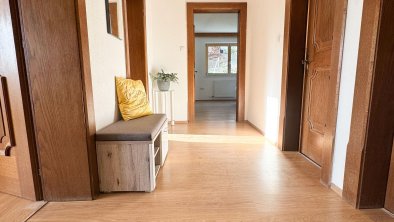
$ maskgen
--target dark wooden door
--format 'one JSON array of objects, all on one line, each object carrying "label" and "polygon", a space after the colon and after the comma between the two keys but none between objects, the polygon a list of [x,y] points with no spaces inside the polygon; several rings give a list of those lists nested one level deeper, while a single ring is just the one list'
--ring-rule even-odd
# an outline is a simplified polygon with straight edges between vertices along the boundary
[{"label": "dark wooden door", "polygon": [[39,198],[36,191],[38,176],[34,174],[35,169],[34,164],[33,152],[31,140],[28,135],[29,133],[28,127],[29,117],[25,115],[28,108],[24,107],[24,99],[27,99],[22,90],[28,90],[22,88],[23,84],[23,78],[20,72],[21,58],[18,54],[18,47],[23,46],[14,33],[17,33],[16,10],[16,5],[9,4],[16,4],[16,1],[0,0],[0,192],[2,192],[29,199],[34,200]]},{"label": "dark wooden door", "polygon": [[331,84],[337,84],[330,76],[331,68],[331,59],[333,40],[334,19],[335,9],[335,1],[331,0],[309,0],[309,10],[307,44],[305,67],[305,80],[304,91],[303,114],[301,142],[301,152],[316,163],[321,166],[323,157],[324,138],[327,132],[327,113],[335,110],[327,106],[329,99],[336,95],[330,95]]}]

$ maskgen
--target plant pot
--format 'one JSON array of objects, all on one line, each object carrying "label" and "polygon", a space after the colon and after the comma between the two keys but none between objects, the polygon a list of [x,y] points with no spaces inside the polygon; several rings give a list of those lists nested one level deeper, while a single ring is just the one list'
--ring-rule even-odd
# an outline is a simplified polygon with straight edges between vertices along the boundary
[{"label": "plant pot", "polygon": [[168,81],[157,80],[157,84],[160,91],[168,91],[170,87],[170,83],[172,82]]}]

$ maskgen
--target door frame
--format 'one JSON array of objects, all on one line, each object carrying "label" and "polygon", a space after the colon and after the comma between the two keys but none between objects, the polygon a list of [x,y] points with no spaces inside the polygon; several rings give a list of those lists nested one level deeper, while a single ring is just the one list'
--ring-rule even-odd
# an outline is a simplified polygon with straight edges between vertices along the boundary
[{"label": "door frame", "polygon": [[347,151],[343,195],[344,198],[356,208],[384,208],[385,202],[387,185],[393,146],[394,124],[394,120],[392,116],[394,109],[392,83],[394,82],[394,56],[393,52],[394,44],[393,40],[394,36],[394,32],[392,28],[394,1],[388,0],[364,0],[360,38],[360,44],[357,67],[350,135]]},{"label": "door frame", "polygon": [[238,3],[187,3],[187,33],[188,55],[188,118],[189,122],[193,122],[195,119],[195,79],[194,75],[195,51],[194,13],[239,13],[238,20],[239,27],[238,38],[238,49],[239,47],[238,59],[237,94],[236,121],[245,121],[245,90],[246,56],[246,38],[247,16],[247,2],[240,2]]},{"label": "door frame", "polygon": [[[141,80],[145,87],[146,92],[149,92],[148,68],[147,59],[147,48],[146,25],[146,0],[122,0],[123,8],[123,20],[124,38],[125,46],[126,68],[126,77],[132,79]],[[149,96],[149,93],[146,95]]]},{"label": "door frame", "polygon": [[[20,125],[19,121],[23,121],[26,128],[26,143],[20,143],[21,146],[15,148],[11,148],[11,153],[15,151],[17,152],[16,159],[17,172],[19,177],[19,183],[21,192],[18,196],[28,200],[37,201],[42,200],[42,194],[41,179],[39,175],[39,164],[34,126],[34,122],[30,105],[30,99],[29,82],[27,76],[27,72],[25,64],[25,60],[26,60],[23,47],[23,41],[21,27],[20,9],[18,1],[9,1],[10,12],[15,49],[16,59],[19,77],[20,91],[23,110],[19,110],[24,116],[24,120],[13,120],[13,126]],[[11,101],[15,95],[13,97],[9,92],[8,96]]]},{"label": "door frame", "polygon": [[[300,1],[286,0],[285,16],[284,47],[281,100],[279,134],[278,145],[283,151],[296,151],[300,152],[300,141],[302,133],[301,130],[305,80],[304,75],[304,69],[302,63],[305,57],[306,51],[305,47],[306,43],[308,24],[308,10],[309,0]],[[333,44],[331,59],[331,76],[333,80],[337,82],[336,86],[330,88],[330,95],[336,95],[329,99],[328,107],[334,107],[335,113],[328,112],[327,135],[324,141],[323,162],[321,168],[321,183],[329,187],[331,182],[332,162],[333,156],[339,95],[339,87],[342,63],[344,38],[347,8],[347,0],[338,0],[336,5],[334,25]]]}]

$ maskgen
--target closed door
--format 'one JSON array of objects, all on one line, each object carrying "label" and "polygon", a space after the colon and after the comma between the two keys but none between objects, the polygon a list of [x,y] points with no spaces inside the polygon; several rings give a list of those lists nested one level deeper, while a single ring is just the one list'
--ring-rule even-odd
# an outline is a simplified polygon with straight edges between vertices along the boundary
[{"label": "closed door", "polygon": [[39,198],[36,191],[38,176],[33,174],[33,165],[34,159],[31,154],[32,150],[29,141],[26,120],[24,102],[22,98],[26,98],[21,89],[21,79],[19,67],[23,67],[21,63],[21,55],[17,55],[18,50],[15,42],[19,40],[14,35],[14,30],[17,21],[16,16],[17,14],[15,5],[9,4],[16,4],[16,1],[0,0],[0,192],[6,193],[34,200]]},{"label": "closed door", "polygon": [[327,132],[327,113],[334,111],[332,107],[328,107],[328,102],[329,98],[336,95],[330,95],[331,84],[336,84],[334,80],[331,80],[330,74],[331,70],[331,58],[333,41],[333,37],[335,1],[331,0],[309,0],[309,9],[307,45],[305,64],[305,80],[302,129],[301,144],[301,152],[320,166],[322,163],[322,159],[324,143],[324,138]]}]

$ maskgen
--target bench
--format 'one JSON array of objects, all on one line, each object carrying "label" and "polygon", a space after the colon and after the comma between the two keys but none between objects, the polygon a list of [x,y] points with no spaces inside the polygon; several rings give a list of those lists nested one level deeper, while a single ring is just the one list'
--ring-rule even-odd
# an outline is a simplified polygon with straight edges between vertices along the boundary
[{"label": "bench", "polygon": [[152,192],[156,186],[156,178],[160,169],[164,164],[168,151],[168,125],[166,116],[162,114],[156,114],[128,121],[119,121],[97,132],[96,137],[96,143],[100,188],[100,192],[114,192],[139,191]]}]

